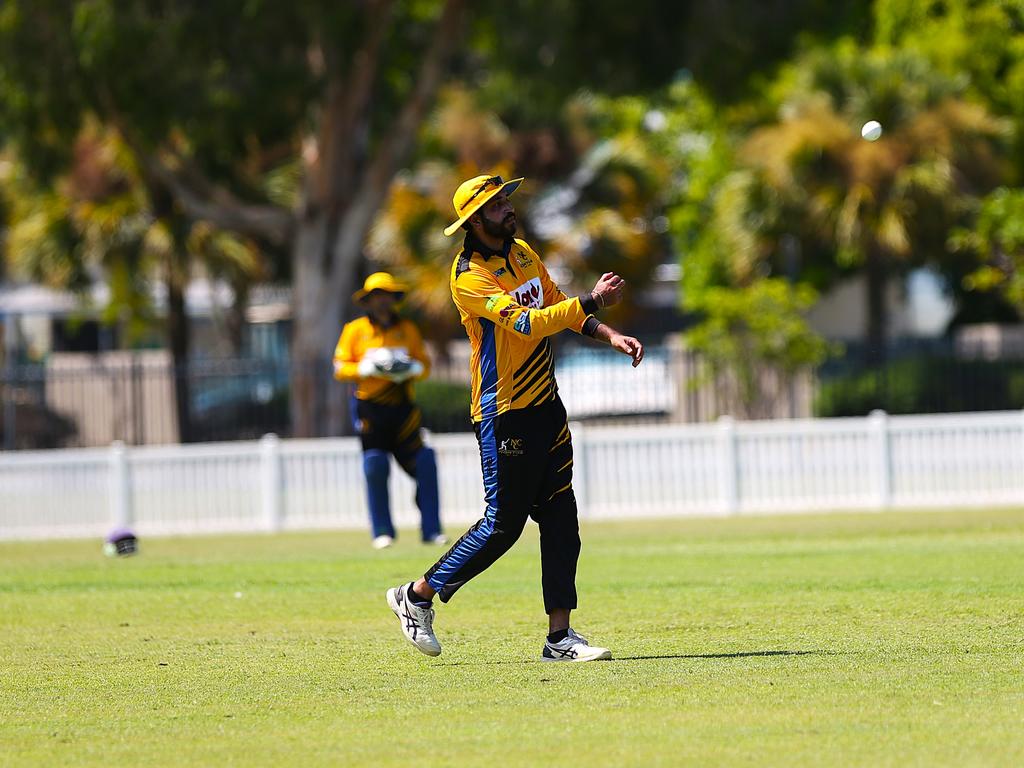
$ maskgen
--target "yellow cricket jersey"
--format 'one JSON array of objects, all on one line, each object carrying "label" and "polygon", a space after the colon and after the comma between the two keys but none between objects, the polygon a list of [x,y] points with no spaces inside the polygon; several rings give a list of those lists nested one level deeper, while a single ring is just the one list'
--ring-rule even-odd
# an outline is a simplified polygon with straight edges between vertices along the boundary
[{"label": "yellow cricket jersey", "polygon": [[420,332],[412,322],[406,319],[399,319],[387,328],[377,324],[368,317],[363,317],[345,324],[334,352],[335,378],[342,381],[357,381],[356,398],[389,406],[413,401],[413,379],[398,383],[379,377],[359,377],[358,364],[368,350],[387,346],[395,351],[403,351],[423,364],[424,370],[417,380],[427,378],[430,370],[430,361],[425,350]]},{"label": "yellow cricket jersey", "polygon": [[586,323],[589,331],[598,324],[588,313],[596,309],[592,297],[569,298],[554,284],[538,256],[524,240],[508,240],[502,252],[491,251],[470,233],[453,264],[450,282],[452,295],[471,343],[472,419],[478,421],[512,410],[530,407],[552,400],[557,392],[549,337],[567,328],[582,333]]}]

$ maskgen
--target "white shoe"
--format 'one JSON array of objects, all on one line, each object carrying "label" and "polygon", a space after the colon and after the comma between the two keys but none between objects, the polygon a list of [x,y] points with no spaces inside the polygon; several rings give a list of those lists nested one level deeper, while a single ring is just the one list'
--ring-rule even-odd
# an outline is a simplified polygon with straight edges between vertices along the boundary
[{"label": "white shoe", "polygon": [[408,599],[408,590],[413,582],[409,583],[387,590],[386,597],[388,605],[399,619],[403,633],[408,641],[424,654],[431,656],[437,656],[441,654],[441,646],[433,632],[432,625],[435,613],[433,609],[419,606]]},{"label": "white shoe", "polygon": [[428,539],[424,540],[424,544],[430,544],[442,546],[447,545],[449,541],[448,537],[442,533],[443,534],[438,534]]},{"label": "white shoe", "polygon": [[391,547],[394,543],[394,538],[388,535],[381,535],[374,538],[372,542],[373,548],[378,550]]},{"label": "white shoe", "polygon": [[556,643],[546,642],[542,652],[541,660],[545,662],[579,662],[611,659],[612,655],[610,649],[594,646],[590,646],[587,640],[570,628],[566,638]]}]

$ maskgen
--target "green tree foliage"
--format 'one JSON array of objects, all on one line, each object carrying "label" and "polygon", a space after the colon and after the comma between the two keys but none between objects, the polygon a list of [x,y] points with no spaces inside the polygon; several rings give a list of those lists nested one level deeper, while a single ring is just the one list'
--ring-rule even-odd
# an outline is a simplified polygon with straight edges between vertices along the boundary
[{"label": "green tree foliage", "polygon": [[964,80],[967,92],[987,105],[994,113],[1024,119],[1024,3],[1019,0],[875,0],[876,39],[882,45],[908,49],[918,53],[947,76]]},{"label": "green tree foliage", "polygon": [[[531,176],[516,202],[527,213],[525,231],[582,275],[615,265],[640,284],[671,245],[681,254],[686,308],[700,309],[710,288],[751,288],[762,278],[785,275],[824,289],[840,276],[867,269],[875,340],[885,333],[880,289],[891,276],[920,263],[947,263],[950,226],[970,221],[979,198],[1006,177],[999,149],[1006,130],[991,114],[1024,115],[1020,3],[1009,0],[889,0],[839,5],[821,0],[720,0],[693,2],[532,0],[472,6],[464,0],[352,0],[157,2],[146,0],[9,0],[0,7],[0,132],[35,205],[51,211],[40,219],[27,203],[7,206],[38,226],[40,251],[26,247],[22,260],[48,263],[71,284],[89,277],[81,241],[108,248],[111,239],[88,237],[63,186],[75,163],[74,148],[93,123],[116,136],[126,156],[130,205],[120,208],[126,233],[137,218],[167,238],[160,268],[179,299],[193,259],[219,254],[207,268],[236,282],[243,296],[252,253],[269,255],[274,276],[293,280],[295,291],[293,413],[296,434],[310,434],[342,416],[316,400],[318,366],[329,355],[367,250],[378,260],[409,273],[421,287],[419,313],[450,323],[445,284],[453,244],[437,234],[449,217],[451,192],[460,180],[486,169]],[[881,120],[887,132],[876,145],[862,142],[856,132],[868,118]],[[128,271],[134,280],[158,251],[142,248]],[[568,221],[561,229],[543,228],[552,211]],[[859,42],[823,45],[843,34]]]},{"label": "green tree foliage", "polygon": [[[366,236],[393,179],[412,154],[437,90],[446,82],[465,82],[514,132],[550,122],[567,98],[581,88],[618,94],[660,86],[685,66],[726,92],[785,55],[800,30],[830,35],[840,19],[860,18],[860,13],[837,13],[818,0],[784,4],[735,0],[707,3],[640,0],[627,8],[613,1],[523,0],[507,4],[470,6],[465,0],[328,0],[165,2],[142,0],[8,0],[0,11],[0,129],[42,188],[67,171],[70,148],[88,118],[115,128],[132,152],[152,215],[165,222],[175,239],[175,252],[185,252],[190,222],[249,238],[282,257],[279,273],[295,281],[294,397],[295,433],[309,435],[325,416],[316,409],[313,367],[328,355],[360,268]],[[187,277],[187,265],[177,263],[168,273]]]},{"label": "green tree foliage", "polygon": [[[787,238],[797,238],[801,272],[821,288],[851,270],[864,270],[869,320],[866,337],[872,350],[881,350],[887,324],[884,296],[886,281],[912,266],[946,264],[950,255],[946,243],[952,226],[969,215],[978,197],[994,187],[1004,175],[1000,152],[1010,128],[981,106],[960,98],[963,85],[934,71],[916,54],[864,48],[845,41],[831,49],[810,51],[785,68],[771,91],[778,105],[778,121],[755,130],[738,151],[741,167],[722,182],[715,206],[716,233],[730,277],[740,283],[753,274],[787,274]],[[862,140],[858,129],[868,118],[881,120],[886,132],[877,143]]]},{"label": "green tree foliage", "polygon": [[[507,175],[521,171],[530,161],[517,160],[528,146],[532,149],[535,172],[515,195],[525,236],[542,249],[548,263],[570,271],[574,288],[587,289],[600,274],[611,269],[624,275],[632,286],[629,297],[635,297],[650,280],[657,265],[672,258],[672,228],[681,241],[697,241],[703,228],[702,208],[707,202],[711,181],[724,165],[725,143],[717,136],[713,105],[691,79],[685,79],[649,97],[581,93],[566,104],[559,121],[560,131],[516,131],[480,105],[478,96],[463,89],[448,89],[429,124],[425,141],[434,151],[396,180],[368,243],[370,252],[379,264],[398,271],[418,286],[408,303],[431,322],[429,326],[440,340],[461,333],[450,301],[448,279],[451,261],[460,244],[459,237],[445,238],[440,231],[453,217],[449,194],[464,177],[482,170]],[[613,321],[623,322],[638,309],[628,298]]]},{"label": "green tree foliage", "polygon": [[[52,183],[68,168],[70,147],[88,119],[113,128],[130,149],[153,217],[164,222],[173,239],[175,257],[167,264],[172,308],[181,308],[190,243],[200,253],[223,241],[216,236],[193,238],[192,224],[261,242],[262,247],[293,255],[283,272],[296,278],[296,355],[306,363],[328,356],[340,318],[340,296],[349,295],[367,226],[392,177],[409,148],[459,36],[464,0],[436,3],[371,0],[355,3],[300,2],[287,4],[257,0],[248,2],[152,3],[141,0],[89,0],[37,3],[11,1],[0,15],[0,81],[5,89],[0,121],[9,142],[41,186]],[[305,365],[306,379],[296,381],[297,433],[310,433],[318,416],[310,409],[311,368]],[[188,354],[181,313],[171,312],[172,349],[178,361]]]},{"label": "green tree foliage", "polygon": [[599,275],[610,270],[621,274],[632,287],[628,298],[608,315],[613,323],[624,324],[639,311],[634,299],[649,282],[657,266],[671,257],[667,206],[674,197],[677,184],[672,159],[662,151],[667,135],[674,135],[673,115],[661,108],[665,95],[612,97],[583,92],[568,104],[564,118],[573,156],[580,158],[571,172],[553,181],[537,195],[531,210],[535,226],[553,261],[573,273],[577,288],[588,289]]},{"label": "green tree foliage", "polygon": [[824,0],[638,0],[625,5],[619,0],[520,0],[497,6],[495,16],[487,15],[485,24],[475,26],[477,42],[519,54],[506,60],[511,66],[494,66],[494,61],[466,79],[480,93],[482,103],[515,128],[546,123],[560,111],[566,94],[582,89],[614,96],[631,95],[662,87],[678,76],[692,76],[717,101],[730,104],[749,97],[794,50],[800,40],[828,41],[848,34],[865,35],[870,31],[871,9],[870,3],[837,3]]},{"label": "green tree foliage", "polygon": [[[741,288],[712,287],[689,304],[703,319],[684,335],[687,345],[702,354],[708,366],[708,374],[717,385],[735,391],[744,417],[757,417],[771,412],[771,393],[785,388],[798,373],[822,362],[828,351],[827,345],[807,324],[803,316],[818,298],[816,292],[807,285],[794,286],[782,279],[761,279]],[[770,377],[775,387],[767,386]]]},{"label": "green tree foliage", "polygon": [[[920,54],[937,70],[964,83],[966,94],[996,114],[1010,118],[1016,127],[1012,152],[1006,154],[1007,180],[1019,185],[1024,164],[1024,131],[1019,130],[1024,121],[1024,2],[1016,0],[875,0],[876,36],[880,44],[911,50]],[[969,247],[958,251],[963,259],[949,261],[947,276],[950,289],[957,299],[958,308],[953,324],[993,320],[1013,322],[1017,315],[1004,290],[991,290],[993,275],[976,274],[978,253]],[[993,253],[983,258],[991,261],[996,258]]]},{"label": "green tree foliage", "polygon": [[7,245],[11,275],[61,289],[79,292],[85,297],[96,275],[102,275],[110,288],[110,300],[105,307],[98,307],[101,319],[120,325],[129,344],[150,330],[154,315],[147,278],[153,276],[170,243],[166,232],[150,214],[125,148],[115,135],[92,122],[81,129],[71,148],[68,172],[44,187],[17,157],[7,162],[0,186],[9,218]]},{"label": "green tree foliage", "polygon": [[954,247],[972,254],[977,260],[975,269],[964,278],[964,288],[985,293],[997,291],[1020,311],[1024,311],[1024,190],[1017,188],[1000,188],[983,200],[971,228],[954,231],[951,241]]},{"label": "green tree foliage", "polygon": [[[254,244],[227,232],[213,231],[203,222],[189,223],[179,216],[156,218],[130,151],[114,132],[91,120],[82,126],[72,145],[67,170],[45,185],[16,158],[5,163],[0,185],[9,224],[6,245],[12,276],[82,293],[84,300],[93,281],[101,278],[110,290],[107,305],[97,308],[101,320],[119,327],[127,344],[149,336],[158,319],[153,304],[152,282],[159,278],[166,284],[168,343],[176,370],[181,371],[188,354],[184,301],[187,261],[197,262],[209,276],[225,278],[235,289],[236,299],[228,318],[238,318],[244,308],[244,287],[263,274],[261,255]],[[183,441],[191,435],[188,377],[174,376],[178,432]],[[233,331],[240,326],[237,322],[228,322]]]}]

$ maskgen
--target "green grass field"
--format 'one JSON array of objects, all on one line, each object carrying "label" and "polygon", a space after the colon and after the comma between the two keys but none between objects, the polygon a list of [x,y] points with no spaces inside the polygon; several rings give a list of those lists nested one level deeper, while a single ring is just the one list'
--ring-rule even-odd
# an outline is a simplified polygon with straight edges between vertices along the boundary
[{"label": "green grass field", "polygon": [[422,572],[437,554],[407,537],[392,551],[372,552],[365,535],[347,533],[143,540],[141,557],[117,561],[102,558],[98,541],[0,544],[0,765],[356,765],[381,766],[781,764],[906,765],[1024,765],[1024,510],[647,522],[585,526],[576,628],[615,652],[616,661],[585,664],[541,664],[538,659],[543,637],[536,530],[532,525],[512,552],[438,611],[437,628],[445,653],[431,660],[407,645],[383,599],[385,588]]}]

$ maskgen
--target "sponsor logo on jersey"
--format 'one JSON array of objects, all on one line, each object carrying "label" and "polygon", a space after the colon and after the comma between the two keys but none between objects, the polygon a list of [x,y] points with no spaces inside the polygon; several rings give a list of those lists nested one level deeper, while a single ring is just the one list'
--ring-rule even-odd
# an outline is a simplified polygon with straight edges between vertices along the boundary
[{"label": "sponsor logo on jersey", "polygon": [[525,335],[529,335],[531,331],[531,324],[529,315],[529,311],[524,311],[516,320],[513,326],[516,331]]},{"label": "sponsor logo on jersey", "polygon": [[543,307],[543,292],[539,278],[535,277],[528,281],[513,289],[510,293],[515,302],[521,306],[536,309]]},{"label": "sponsor logo on jersey", "polygon": [[531,266],[533,262],[529,255],[525,251],[517,249],[514,253],[516,260],[520,267],[526,268]]},{"label": "sponsor logo on jersey", "polygon": [[499,277],[501,276],[507,272],[506,268],[502,267],[493,273],[495,277]]},{"label": "sponsor logo on jersey", "polygon": [[500,441],[498,449],[498,454],[509,456],[519,456],[523,455],[525,441],[520,438],[505,438]]},{"label": "sponsor logo on jersey", "polygon": [[495,294],[489,296],[486,301],[485,304],[487,311],[493,312],[498,304],[504,297],[502,294]]}]

